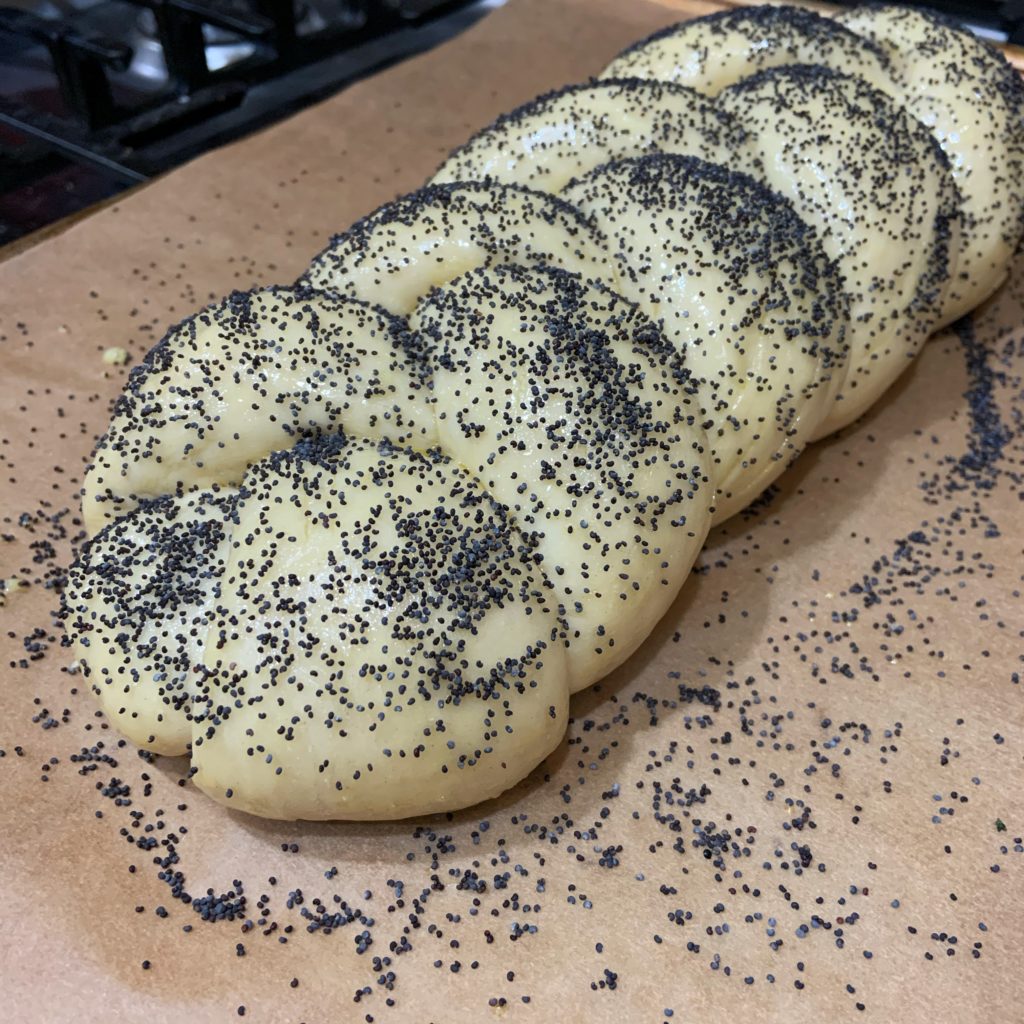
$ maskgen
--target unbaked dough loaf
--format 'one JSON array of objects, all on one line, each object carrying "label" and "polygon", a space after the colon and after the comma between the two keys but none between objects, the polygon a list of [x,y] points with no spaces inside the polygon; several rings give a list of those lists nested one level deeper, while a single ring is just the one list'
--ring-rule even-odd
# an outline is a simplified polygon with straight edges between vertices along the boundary
[{"label": "unbaked dough loaf", "polygon": [[995,289],[1021,236],[1024,154],[1019,81],[996,55],[935,17],[892,7],[844,14],[845,25],[791,7],[732,11],[666,30],[619,56],[602,79],[550,93],[500,119],[451,156],[432,186],[387,204],[331,241],[296,286],[236,293],[177,325],[132,374],[84,482],[83,512],[92,536],[69,575],[63,610],[69,638],[103,709],[120,732],[150,751],[191,755],[194,782],[222,804],[267,817],[386,819],[459,808],[495,796],[523,778],[557,746],[567,724],[569,695],[617,667],[638,647],[681,588],[709,527],[756,497],[809,441],[853,420],[885,391],[932,331]]}]

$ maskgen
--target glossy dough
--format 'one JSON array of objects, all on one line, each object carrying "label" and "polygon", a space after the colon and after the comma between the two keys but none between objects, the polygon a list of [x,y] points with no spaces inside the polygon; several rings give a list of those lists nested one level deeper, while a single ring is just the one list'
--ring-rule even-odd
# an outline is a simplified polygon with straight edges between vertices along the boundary
[{"label": "glossy dough", "polygon": [[990,295],[1005,280],[1008,263],[1024,232],[1024,86],[1019,75],[1000,54],[967,31],[926,12],[890,5],[843,11],[836,19],[883,49],[890,58],[896,94],[908,111],[932,132],[949,159],[952,174],[962,194],[965,227],[958,267],[942,322],[949,322],[969,311]]},{"label": "glossy dough", "polygon": [[435,385],[442,447],[483,481],[524,531],[537,563],[545,569],[568,624],[570,690],[581,690],[614,668],[638,647],[677,594],[703,544],[709,524],[708,456],[687,369],[659,330],[630,303],[607,289],[586,286],[563,271],[533,274],[516,267],[475,271],[436,291],[419,306],[413,324],[437,345]]},{"label": "glossy dough", "polygon": [[276,818],[389,818],[454,809],[497,795],[526,775],[562,739],[567,713],[566,655],[542,570],[535,566],[506,514],[468,474],[440,455],[423,455],[379,444],[323,439],[262,460],[245,475],[245,492],[205,653],[206,670],[194,704],[193,765],[196,785],[225,805]]},{"label": "glossy dough", "polygon": [[[660,329],[622,296],[565,271],[483,267],[432,291],[416,312],[417,337],[428,356],[421,366],[397,331],[392,352],[420,399],[419,442],[444,445],[424,453],[363,437],[382,426],[360,403],[337,403],[328,422],[304,421],[306,429],[291,447],[255,458],[255,441],[217,470],[237,491],[184,490],[211,484],[208,451],[177,432],[180,412],[153,439],[170,466],[164,484],[181,492],[153,499],[126,492],[122,507],[133,505],[86,546],[67,590],[67,629],[108,714],[133,740],[164,753],[191,752],[196,784],[216,799],[256,814],[284,818],[386,818],[460,807],[495,795],[522,778],[553,748],[564,730],[568,694],[610,671],[638,646],[679,590],[710,526],[708,459],[688,372]],[[298,290],[286,308],[309,344],[310,308],[374,311],[362,304]],[[218,437],[224,423],[169,368],[158,371],[195,402],[186,421]],[[218,395],[243,379],[224,362],[206,356],[197,364]],[[282,398],[264,385],[254,411],[294,409],[296,388]],[[493,429],[471,426],[459,403],[475,414],[481,399],[495,409]],[[367,375],[358,362],[347,369],[361,383]],[[184,366],[194,367],[195,347],[186,345]]]},{"label": "glossy dough", "polygon": [[194,491],[184,496],[167,495],[143,503],[105,528],[85,549],[70,573],[65,598],[66,629],[75,642],[75,653],[102,708],[116,728],[138,745],[162,754],[186,754],[193,735],[190,722],[196,670],[201,661],[212,604],[218,594],[238,498],[235,492]]},{"label": "glossy dough", "polygon": [[336,430],[342,421],[351,432],[427,447],[436,441],[423,368],[409,349],[406,324],[362,303],[301,289],[276,288],[232,295],[174,327],[131,375],[105,436],[101,439],[84,482],[83,511],[89,533],[134,507],[138,500],[195,487],[238,484],[248,466],[271,451],[292,444],[298,437]]},{"label": "glossy dough", "polygon": [[906,368],[937,325],[959,245],[958,198],[943,155],[928,132],[886,96],[857,77],[814,66],[793,66],[770,69],[727,89],[719,100],[749,128],[750,168],[760,172],[768,185],[791,200],[799,216],[816,228],[828,253],[836,260],[847,290],[851,323],[849,369],[836,403],[814,435],[818,438],[852,422],[875,402]]},{"label": "glossy dough", "polygon": [[696,382],[701,420],[708,432],[716,494],[714,521],[722,521],[746,506],[794,460],[825,415],[846,375],[847,306],[842,284],[813,230],[797,217],[791,205],[750,178],[692,158],[657,155],[605,165],[569,186],[566,194],[590,215],[611,242],[620,290],[662,323]]},{"label": "glossy dough", "polygon": [[464,272],[494,263],[514,263],[526,266],[555,266],[591,277],[601,276],[607,263],[605,242],[572,206],[544,193],[502,184],[471,182],[429,187],[392,201],[341,234],[314,260],[301,282],[377,304],[397,314],[410,314],[421,296]]},{"label": "glossy dough", "polygon": [[872,41],[860,36],[833,20],[801,8],[767,5],[720,12],[698,19],[671,26],[631,46],[608,65],[601,78],[637,77],[685,85],[711,96],[760,70],[792,64],[821,64],[854,74],[882,89],[886,89],[892,72],[884,50]]},{"label": "glossy dough", "polygon": [[453,153],[433,178],[436,182],[475,178],[521,184],[557,194],[573,179],[608,161],[658,152],[698,156],[726,164],[744,134],[715,104],[692,89],[661,82],[631,79],[619,81],[601,81],[568,87],[540,97],[503,116]]},{"label": "glossy dough", "polygon": [[998,52],[965,29],[935,14],[903,5],[868,5],[840,11],[833,20],[798,8],[765,6],[722,12],[667,28],[621,53],[602,73],[602,78],[636,77],[686,85],[712,96],[761,70],[793,64],[816,64],[859,77],[889,95],[932,133],[949,158],[952,173],[962,195],[963,231],[956,274],[942,307],[939,326],[950,323],[986,299],[1005,279],[1007,262],[1024,233],[1024,88],[1019,75]]}]

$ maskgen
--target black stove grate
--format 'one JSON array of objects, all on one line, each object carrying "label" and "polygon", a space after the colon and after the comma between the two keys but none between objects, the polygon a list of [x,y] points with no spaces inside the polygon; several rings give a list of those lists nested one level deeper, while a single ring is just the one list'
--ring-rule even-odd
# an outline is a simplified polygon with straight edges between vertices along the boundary
[{"label": "black stove grate", "polygon": [[[218,144],[240,136],[336,91],[343,84],[447,38],[481,15],[492,0],[154,0],[10,0],[35,5],[32,10],[0,6],[0,245],[70,211],[80,193],[80,207],[166,170]],[[46,195],[54,191],[52,216],[46,218]]]},{"label": "black stove grate", "polygon": [[[271,122],[329,94],[358,77],[450,37],[502,0],[0,0],[0,245]],[[932,0],[925,4],[993,37],[1024,43],[1024,0]]]}]

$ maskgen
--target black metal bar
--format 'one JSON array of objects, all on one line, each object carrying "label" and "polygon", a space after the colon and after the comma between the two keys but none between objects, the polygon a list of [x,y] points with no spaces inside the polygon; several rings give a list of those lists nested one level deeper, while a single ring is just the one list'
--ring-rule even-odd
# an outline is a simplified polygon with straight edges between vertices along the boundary
[{"label": "black metal bar", "polygon": [[[119,110],[117,123],[93,133],[63,119],[27,109],[0,98],[0,120],[75,161],[104,169],[116,180],[130,185],[174,166],[209,148],[267,123],[331,93],[357,77],[450,36],[449,19],[467,24],[482,13],[483,6],[473,0],[443,0],[435,10],[442,16],[405,20],[379,0],[371,5],[376,14],[361,23],[330,26],[311,35],[301,35],[290,47],[283,42],[295,33],[293,0],[256,0],[262,10],[247,18],[247,29],[271,39],[270,45],[243,61],[214,74],[206,69],[204,41],[188,55],[181,37],[180,64],[175,59],[176,49],[164,47],[170,73],[177,76],[173,99],[164,94],[141,108]],[[170,10],[188,20],[176,22],[171,34],[185,24],[182,34],[202,37],[202,17],[191,8],[206,7],[197,0],[129,0],[135,7]],[[203,65],[196,71],[195,56],[198,52]],[[107,55],[123,59],[123,49]],[[465,14],[451,14],[453,8],[461,8]]]},{"label": "black metal bar", "polygon": [[64,98],[73,114],[91,129],[101,128],[116,120],[116,110],[107,75],[107,68],[123,70],[129,66],[132,53],[130,47],[101,37],[84,34],[61,22],[52,22],[28,12],[4,7],[0,9],[0,30],[36,41],[47,47]]},{"label": "black metal bar", "polygon": [[296,38],[296,21],[295,0],[255,0],[256,9],[273,24],[273,43],[279,53],[286,54],[290,52],[294,46]]},{"label": "black metal bar", "polygon": [[83,145],[49,131],[41,126],[0,109],[0,123],[5,124],[26,135],[47,143],[51,148],[75,161],[99,167],[108,173],[114,180],[127,185],[134,185],[148,180],[146,175],[105,156]]},{"label": "black metal bar", "polygon": [[152,10],[169,77],[181,93],[192,93],[209,82],[211,75],[206,59],[203,26],[208,24],[237,34],[244,39],[263,40],[273,36],[275,25],[271,19],[258,13],[232,10],[197,0],[127,0],[131,4]]},{"label": "black metal bar", "polygon": [[47,45],[57,38],[65,38],[82,53],[95,57],[121,70],[128,66],[131,56],[131,49],[126,45],[98,36],[81,33],[65,22],[48,20],[25,10],[0,5],[0,30]]},{"label": "black metal bar", "polygon": [[169,78],[182,90],[191,94],[209,78],[209,69],[206,60],[201,18],[159,0],[146,6],[152,8]]},{"label": "black metal bar", "polygon": [[[402,25],[385,38],[354,39],[351,46],[337,47],[333,52],[316,61],[298,62],[268,81],[254,80],[238,110],[213,116],[182,138],[157,140],[154,136],[147,139],[144,153],[138,155],[146,164],[164,169],[190,158],[214,145],[219,145],[241,134],[239,123],[244,123],[245,131],[252,131],[329,95],[345,85],[449,38],[456,23],[460,30],[480,17],[485,8],[478,2],[462,0],[456,12],[420,23]],[[300,37],[299,48],[306,52],[306,39]]]},{"label": "black metal bar", "polygon": [[258,40],[267,38],[274,30],[274,23],[268,18],[258,13],[236,10],[197,0],[156,0],[174,8],[198,17],[203,23],[222,28],[248,39]]},{"label": "black metal bar", "polygon": [[115,120],[115,106],[103,60],[78,49],[67,35],[59,35],[49,43],[51,58],[65,101],[78,118],[92,129],[104,127]]}]

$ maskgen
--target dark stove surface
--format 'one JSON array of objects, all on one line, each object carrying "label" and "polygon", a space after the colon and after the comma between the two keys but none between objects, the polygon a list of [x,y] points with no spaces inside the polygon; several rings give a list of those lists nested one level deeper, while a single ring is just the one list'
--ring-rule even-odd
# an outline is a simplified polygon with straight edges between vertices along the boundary
[{"label": "dark stove surface", "polygon": [[[0,246],[139,183],[223,142],[236,138],[328,95],[361,76],[457,34],[501,0],[0,0]],[[1024,43],[1024,0],[931,0],[928,4],[989,38]]]},{"label": "dark stove surface", "polygon": [[462,30],[502,0],[10,0],[0,8],[0,246],[187,160],[201,152],[292,113],[376,69],[434,45]]}]

